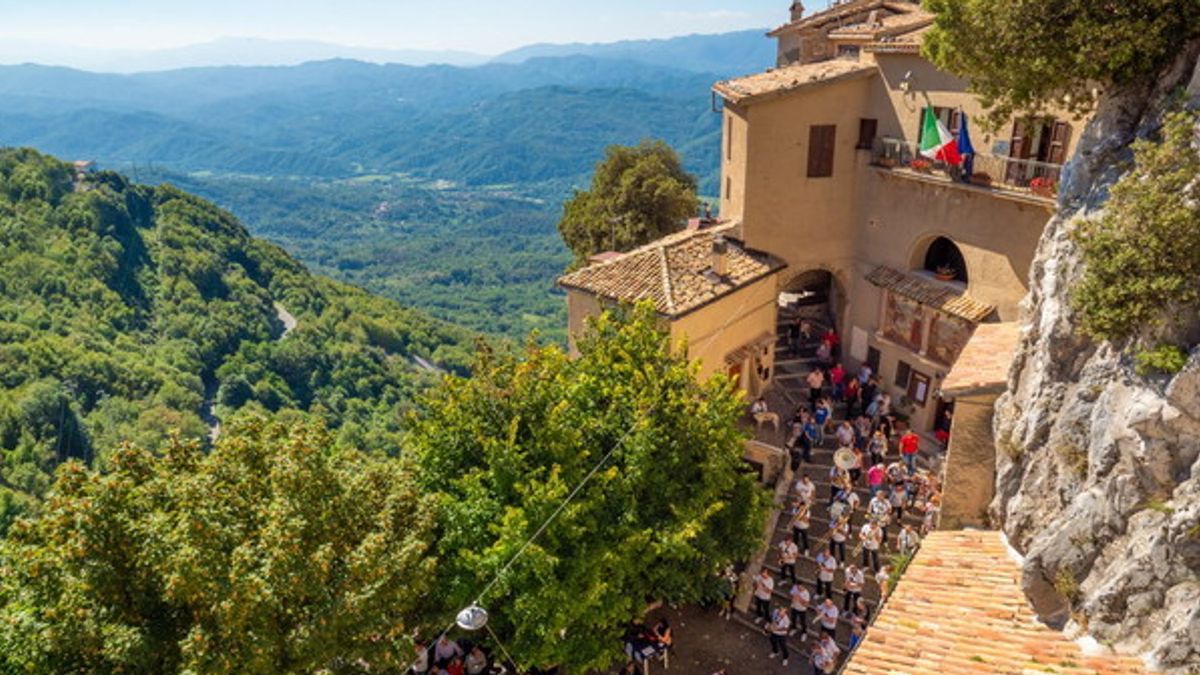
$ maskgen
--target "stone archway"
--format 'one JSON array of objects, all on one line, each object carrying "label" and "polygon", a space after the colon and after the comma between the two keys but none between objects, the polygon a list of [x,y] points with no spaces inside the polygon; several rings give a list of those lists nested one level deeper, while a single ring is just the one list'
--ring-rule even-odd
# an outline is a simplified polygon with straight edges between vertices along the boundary
[{"label": "stone archway", "polygon": [[[956,242],[946,235],[933,234],[924,238],[914,247],[910,260],[910,269],[923,271],[947,281],[961,282],[965,287],[969,282],[969,269],[964,254]],[[948,270],[950,274],[943,274]]]},{"label": "stone archway", "polygon": [[780,286],[778,298],[778,324],[781,342],[791,359],[798,355],[792,352],[802,351],[806,354],[811,351],[815,343],[811,341],[801,350],[794,349],[789,334],[796,321],[806,321],[817,335],[823,334],[828,328],[833,328],[840,333],[848,304],[848,296],[837,274],[825,268],[811,268],[794,275]]}]

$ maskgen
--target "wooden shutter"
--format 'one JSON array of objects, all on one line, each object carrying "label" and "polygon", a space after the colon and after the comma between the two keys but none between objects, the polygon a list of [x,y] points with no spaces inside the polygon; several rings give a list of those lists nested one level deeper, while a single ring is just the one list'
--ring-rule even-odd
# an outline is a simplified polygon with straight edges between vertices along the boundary
[{"label": "wooden shutter", "polygon": [[1056,121],[1053,126],[1051,134],[1051,141],[1047,159],[1048,162],[1054,164],[1062,164],[1065,162],[1066,150],[1069,144],[1071,133],[1071,126],[1068,122]]},{"label": "wooden shutter", "polygon": [[[1013,159],[1028,159],[1030,151],[1027,126],[1020,120],[1014,121],[1009,151],[1009,157]],[[1024,166],[1011,161],[1006,170],[1005,183],[1021,185],[1025,182]]]},{"label": "wooden shutter", "polygon": [[807,174],[809,178],[831,177],[833,172],[834,147],[836,132],[836,125],[811,125],[810,129]]},{"label": "wooden shutter", "polygon": [[872,149],[877,133],[877,119],[869,118],[860,118],[859,135],[857,149]]}]

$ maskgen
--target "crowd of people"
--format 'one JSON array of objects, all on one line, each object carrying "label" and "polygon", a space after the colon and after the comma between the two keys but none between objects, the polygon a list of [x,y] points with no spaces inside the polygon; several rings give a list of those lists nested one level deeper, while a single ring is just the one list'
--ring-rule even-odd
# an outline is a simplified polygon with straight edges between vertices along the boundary
[{"label": "crowd of people", "polygon": [[444,633],[433,644],[416,641],[414,659],[408,671],[409,675],[502,675],[508,671],[501,663],[494,662],[486,650],[480,644],[452,639]]},{"label": "crowd of people", "polygon": [[[880,598],[886,597],[892,573],[886,557],[894,553],[906,556],[915,552],[923,536],[936,527],[942,497],[939,476],[918,464],[921,440],[893,410],[891,398],[868,364],[851,375],[838,360],[840,338],[831,329],[822,335],[816,353],[817,364],[804,378],[808,391],[807,405],[799,406],[786,424],[785,437],[795,481],[785,515],[789,535],[777,544],[778,579],[766,565],[753,580],[754,621],[764,626],[771,645],[770,657],[789,662],[788,638],[798,635],[809,642],[809,657],[814,673],[834,673],[843,654],[843,644],[851,651],[863,640],[871,619],[872,606],[863,596],[869,581],[878,587]],[[788,331],[794,353],[814,337],[807,322],[799,321]],[[817,570],[811,591],[796,573],[801,557],[811,557]],[[837,460],[827,468],[814,462],[814,449],[833,446]],[[810,533],[823,504],[828,526],[821,538]],[[849,624],[848,639],[839,645],[837,630],[840,621]],[[827,470],[827,492],[820,495],[816,481]],[[941,445],[948,442],[948,423],[936,436]],[[786,589],[787,602],[775,604],[776,590]],[[761,397],[753,404],[760,413],[770,408]],[[906,514],[918,514],[919,526],[905,519]],[[834,412],[839,407],[845,411],[840,418]]]}]

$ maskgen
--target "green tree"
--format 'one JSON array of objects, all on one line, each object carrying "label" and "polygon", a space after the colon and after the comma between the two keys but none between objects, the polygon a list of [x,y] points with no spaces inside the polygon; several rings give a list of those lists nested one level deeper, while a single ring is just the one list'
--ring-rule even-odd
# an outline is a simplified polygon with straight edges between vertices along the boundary
[{"label": "green tree", "polygon": [[1134,143],[1134,165],[1113,187],[1101,217],[1082,221],[1074,234],[1085,264],[1082,280],[1073,290],[1073,305],[1081,314],[1083,328],[1094,337],[1116,341],[1134,337],[1164,323],[1194,320],[1200,297],[1200,216],[1196,180],[1200,172],[1200,154],[1193,145],[1197,116],[1190,112],[1175,112],[1167,115],[1159,140],[1142,139]]},{"label": "green tree", "polygon": [[[695,370],[659,327],[652,307],[642,304],[625,321],[607,313],[595,320],[574,361],[559,348],[529,346],[523,355],[484,353],[474,366],[472,379],[450,378],[429,396],[413,423],[410,447],[420,464],[424,489],[438,494],[441,510],[439,587],[447,616],[480,596],[498,635],[522,666],[563,665],[570,673],[602,668],[620,656],[620,629],[651,601],[696,602],[712,590],[716,572],[729,561],[746,557],[758,545],[767,496],[742,464],[744,433],[737,424],[744,408],[740,395],[724,376],[698,383]],[[581,484],[577,495],[509,568],[507,563]]]},{"label": "green tree", "polygon": [[1034,114],[1045,111],[1048,105],[1064,106],[1074,112],[1084,112],[1093,104],[1095,87],[1120,86],[1142,81],[1176,56],[1187,40],[1200,34],[1200,2],[1193,0],[931,0],[924,0],[925,7],[936,14],[935,25],[922,44],[924,53],[941,68],[969,79],[972,87],[991,110],[991,122],[998,123],[1017,113]]},{"label": "green tree", "polygon": [[64,464],[40,515],[16,523],[0,549],[0,672],[295,673],[363,666],[400,669],[411,652],[406,637],[434,572],[429,548],[434,522],[429,499],[420,496],[400,463],[354,451],[333,450],[330,436],[318,425],[287,429],[257,421],[229,432],[209,455],[195,443],[172,442],[162,457],[129,447],[111,454],[109,472],[100,475],[74,462]]},{"label": "green tree", "polygon": [[697,180],[685,171],[676,152],[662,141],[645,141],[637,146],[610,146],[606,151],[604,160],[597,165],[589,190],[576,192],[564,203],[563,216],[558,225],[563,240],[575,255],[575,265],[583,264],[590,255],[607,250],[628,251],[679,229],[682,222],[698,212]]}]

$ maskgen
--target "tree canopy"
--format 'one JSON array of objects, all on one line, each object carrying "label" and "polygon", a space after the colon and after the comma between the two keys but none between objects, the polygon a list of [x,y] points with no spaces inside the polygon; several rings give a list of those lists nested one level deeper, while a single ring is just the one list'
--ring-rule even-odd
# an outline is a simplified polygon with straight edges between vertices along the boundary
[{"label": "tree canopy", "polygon": [[[73,167],[31,150],[0,149],[0,533],[16,514],[28,511],[48,486],[54,465],[72,458],[103,467],[107,455],[125,441],[156,449],[173,429],[192,439],[209,435],[203,413],[212,403],[222,420],[242,410],[291,413],[321,418],[344,445],[384,452],[397,450],[403,409],[432,377],[412,364],[415,355],[450,368],[465,369],[474,336],[417,312],[309,273],[277,247],[251,237],[232,215],[175,188],[135,185],[113,172],[97,172],[77,181]],[[300,325],[284,339],[277,305],[295,314]]]},{"label": "tree canopy", "polygon": [[337,448],[319,424],[292,428],[255,421],[227,433],[209,455],[195,442],[170,441],[160,457],[132,446],[113,452],[103,475],[72,461],[62,467],[40,518],[18,521],[0,548],[0,670],[7,672],[201,672],[306,673],[342,666],[401,669],[410,650],[407,633],[432,579],[432,509],[399,461]]},{"label": "tree canopy", "polygon": [[[1159,139],[1139,139],[1133,146],[1135,160],[1131,169],[1111,188],[1110,197],[1100,217],[1082,221],[1074,234],[1085,263],[1082,280],[1073,291],[1072,302],[1081,315],[1083,328],[1094,337],[1119,341],[1137,336],[1186,333],[1200,303],[1200,211],[1197,207],[1196,177],[1200,174],[1200,155],[1195,146],[1197,115],[1181,111],[1168,114]],[[1178,345],[1161,353],[1181,353]]]},{"label": "tree canopy", "polygon": [[676,231],[687,218],[698,213],[697,180],[685,171],[676,152],[662,141],[646,141],[636,146],[611,146],[606,150],[605,157],[597,166],[589,190],[576,192],[563,206],[563,216],[558,225],[563,240],[575,255],[575,265],[583,264],[590,255],[608,250],[627,251]]},{"label": "tree canopy", "polygon": [[1200,2],[1193,0],[935,0],[924,0],[926,8],[936,14],[934,29],[924,38],[923,51],[938,67],[969,79],[972,87],[991,110],[993,123],[1018,114],[1035,114],[1053,106],[1083,113],[1093,104],[1095,88],[1126,85],[1154,73],[1175,56],[1187,40],[1200,34]]},{"label": "tree canopy", "polygon": [[[572,361],[559,347],[530,347],[523,356],[484,354],[474,365],[471,379],[454,378],[431,393],[413,422],[410,447],[418,461],[423,489],[436,494],[440,508],[438,589],[447,614],[480,595],[498,635],[524,667],[559,664],[576,673],[606,666],[619,656],[620,631],[652,599],[680,602],[696,601],[712,590],[717,570],[730,561],[743,558],[759,545],[762,517],[768,498],[742,464],[741,397],[725,377],[698,384],[695,371],[658,327],[652,307],[641,306],[626,321],[605,313],[580,343],[581,357]],[[588,482],[509,570],[504,567],[577,485]]]}]

